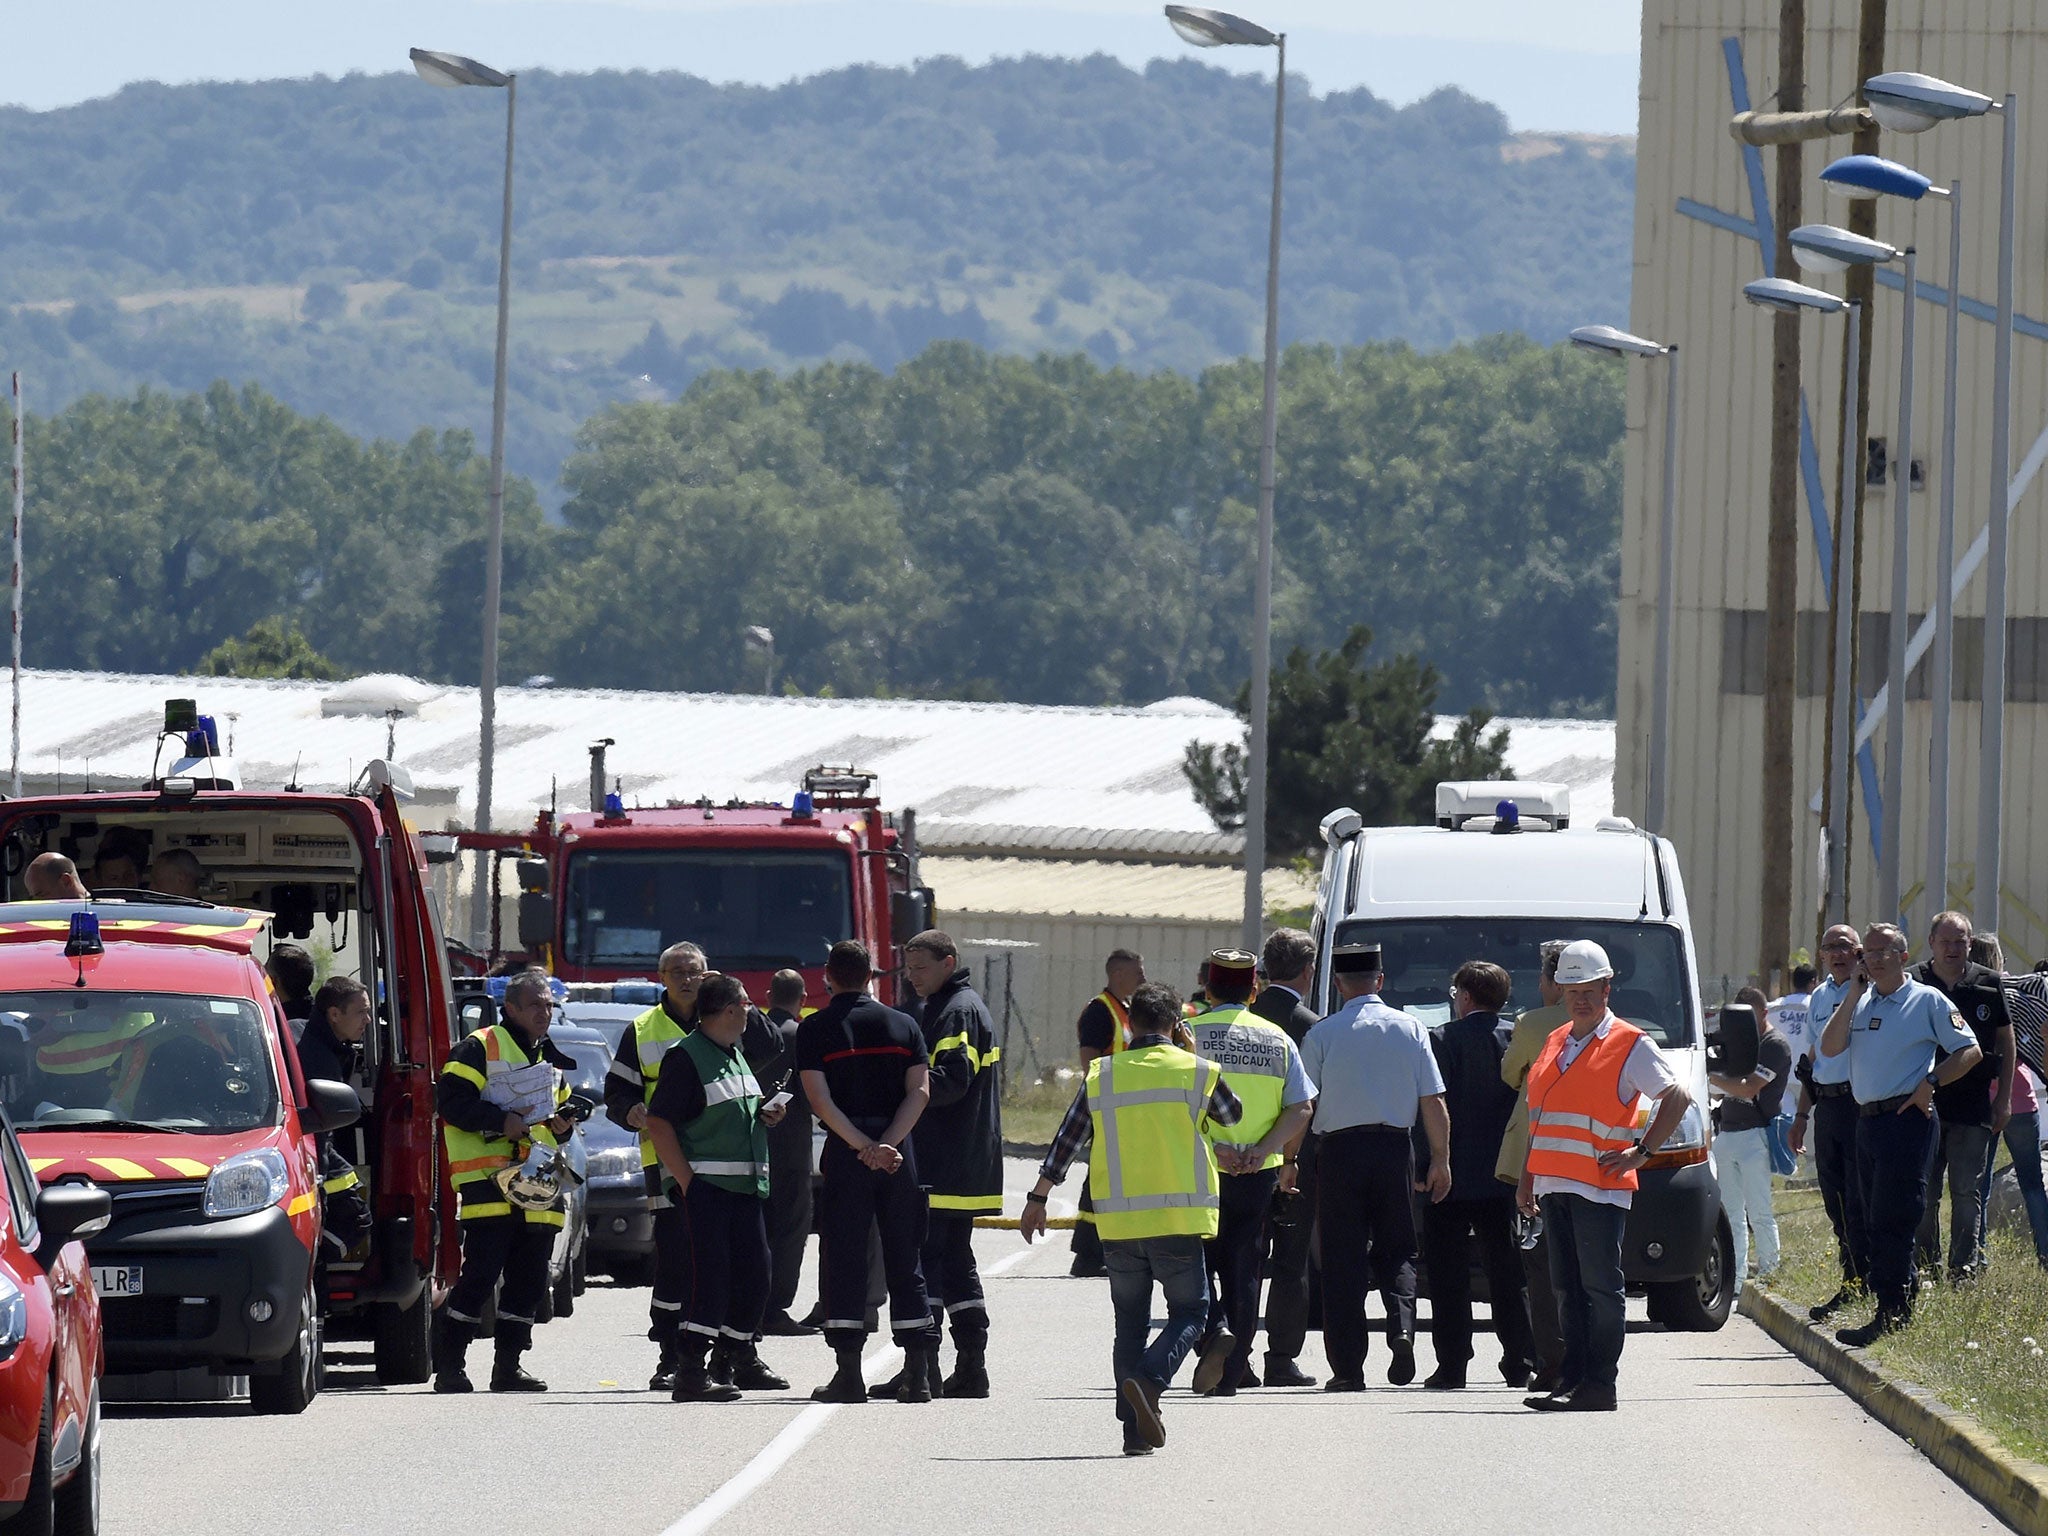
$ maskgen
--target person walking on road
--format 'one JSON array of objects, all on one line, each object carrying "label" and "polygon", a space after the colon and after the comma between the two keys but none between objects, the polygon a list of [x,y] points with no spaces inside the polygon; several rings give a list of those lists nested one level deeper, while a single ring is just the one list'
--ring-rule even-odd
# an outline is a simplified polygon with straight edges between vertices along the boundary
[{"label": "person walking on road", "polygon": [[[755,1341],[768,1296],[770,1260],[764,1215],[770,1184],[768,1129],[783,1117],[786,1106],[765,1107],[761,1087],[740,1049],[750,1004],[738,979],[712,972],[699,984],[697,1027],[667,1051],[646,1123],[685,1245],[681,1264],[687,1278],[671,1392],[673,1401],[732,1401],[744,1391],[786,1391],[789,1384],[761,1361]],[[714,1373],[707,1362],[716,1349],[723,1368]]]},{"label": "person walking on road", "polygon": [[[1517,1201],[1526,1215],[1543,1217],[1564,1345],[1560,1384],[1553,1392],[1525,1398],[1525,1406],[1542,1411],[1614,1411],[1619,1363],[1625,1340],[1626,1284],[1621,1257],[1624,1229],[1640,1170],[1676,1130],[1692,1102],[1662,1054],[1641,1028],[1615,1016],[1608,1005],[1614,969],[1600,944],[1578,939],[1561,951],[1556,974],[1571,1021],[1553,1033],[1529,1075],[1530,1147]],[[1655,1106],[1648,1128],[1636,1135],[1636,1105],[1648,1098]]]},{"label": "person walking on road", "polygon": [[878,1230],[887,1282],[892,1333],[906,1356],[899,1401],[928,1403],[938,1341],[920,1265],[928,1212],[911,1137],[930,1098],[927,1050],[917,1022],[868,995],[873,969],[870,953],[860,941],[842,940],[829,950],[824,974],[832,999],[799,1026],[797,1063],[811,1107],[830,1135],[823,1156],[821,1250],[826,1318],[823,1330],[838,1364],[831,1382],[812,1393],[818,1402],[859,1403],[869,1400],[860,1364],[865,1326],[868,1234]]},{"label": "person walking on road", "polygon": [[1958,1081],[1976,1067],[1982,1055],[1972,1033],[1945,994],[1908,976],[1909,947],[1903,931],[1891,924],[1877,924],[1864,932],[1861,971],[1850,983],[1824,1029],[1820,1049],[1826,1057],[1848,1055],[1852,1093],[1858,1108],[1857,1170],[1862,1186],[1868,1247],[1866,1279],[1878,1305],[1870,1323],[1837,1333],[1843,1344],[1861,1348],[1909,1325],[1918,1281],[1914,1248],[1925,1206],[1929,1162],[1937,1141],[1933,1104],[1937,1087]]},{"label": "person walking on road", "polygon": [[[1516,1092],[1516,1102],[1502,1140],[1494,1175],[1512,1193],[1518,1188],[1525,1168],[1529,1143],[1526,1083],[1529,1073],[1553,1032],[1571,1019],[1556,979],[1557,964],[1567,943],[1563,939],[1540,944],[1539,1006],[1518,1015],[1501,1062],[1501,1080]],[[1549,1252],[1539,1220],[1528,1220],[1520,1250],[1534,1352],[1529,1386],[1539,1394],[1555,1390],[1562,1376],[1563,1342],[1550,1275]]]},{"label": "person walking on road", "polygon": [[1217,950],[1209,956],[1211,1006],[1188,1022],[1198,1055],[1223,1067],[1226,1081],[1244,1109],[1240,1121],[1215,1148],[1221,1175],[1218,1234],[1207,1244],[1214,1299],[1193,1384],[1198,1393],[1229,1396],[1245,1383],[1259,1319],[1260,1257],[1269,1211],[1284,1165],[1310,1122],[1314,1089],[1294,1042],[1283,1028],[1260,1017],[1247,1006],[1255,983],[1256,957],[1244,950]]},{"label": "person walking on road", "polygon": [[531,1145],[555,1146],[573,1127],[560,1115],[534,1120],[505,1104],[511,1073],[553,1070],[555,1104],[568,1096],[563,1070],[574,1070],[574,1062],[547,1043],[553,1008],[548,976],[534,968],[508,978],[498,1022],[472,1033],[451,1050],[437,1084],[436,1102],[450,1175],[457,1196],[462,1248],[461,1268],[435,1321],[432,1346],[436,1393],[472,1392],[465,1361],[468,1345],[481,1332],[484,1309],[496,1289],[495,1358],[490,1387],[493,1392],[545,1392],[547,1384],[523,1370],[520,1358],[531,1348],[534,1321],[545,1290],[554,1238],[567,1219],[559,1207],[538,1211],[513,1204],[495,1176],[522,1163]]},{"label": "person walking on road", "polygon": [[[1091,1062],[1083,1086],[1063,1118],[1022,1213],[1019,1231],[1028,1244],[1046,1230],[1047,1197],[1092,1138],[1088,1176],[1101,1233],[1115,1317],[1113,1364],[1125,1456],[1144,1456],[1167,1442],[1159,1400],[1202,1331],[1209,1304],[1204,1241],[1218,1231],[1219,1196],[1212,1128],[1235,1126],[1242,1109],[1216,1064],[1194,1055],[1179,996],[1164,983],[1140,985],[1129,1001],[1132,1029],[1127,1048]],[[1167,1322],[1149,1342],[1153,1284],[1166,1296]]]},{"label": "person walking on road", "polygon": [[[1142,957],[1135,951],[1117,947],[1105,959],[1105,988],[1083,1008],[1076,1027],[1079,1058],[1083,1072],[1092,1061],[1126,1048],[1130,1039],[1128,1000],[1146,979]],[[1076,1223],[1071,1241],[1073,1259],[1069,1274],[1083,1279],[1105,1275],[1099,1236],[1091,1218],[1091,1195],[1084,1186],[1080,1202],[1081,1219]]]},{"label": "person walking on road", "polygon": [[1430,1279],[1432,1341],[1437,1364],[1423,1386],[1437,1391],[1465,1388],[1474,1332],[1471,1275],[1474,1244],[1487,1281],[1494,1331],[1502,1349],[1499,1371],[1510,1387],[1526,1387],[1533,1369],[1533,1344],[1514,1229],[1513,1193],[1494,1176],[1500,1147],[1517,1098],[1500,1073],[1504,1049],[1500,1012],[1510,997],[1511,981],[1505,969],[1482,960],[1462,964],[1453,977],[1450,1020],[1430,1038],[1444,1085],[1450,1125],[1451,1188],[1447,1198],[1423,1208],[1422,1250]]},{"label": "person walking on road", "polygon": [[1826,1056],[1819,1049],[1822,1032],[1859,971],[1862,939],[1852,925],[1836,924],[1825,930],[1819,951],[1827,972],[1810,993],[1807,1047],[1797,1062],[1801,1090],[1788,1141],[1794,1154],[1805,1151],[1810,1140],[1823,1207],[1835,1236],[1842,1278],[1834,1294],[1807,1310],[1812,1321],[1821,1323],[1866,1294],[1865,1272],[1869,1256],[1862,1185],[1857,1173],[1856,1137],[1859,1117],[1849,1081],[1849,1055]]},{"label": "person walking on road", "polygon": [[[1448,1197],[1452,1181],[1444,1083],[1421,1022],[1381,1001],[1384,967],[1380,945],[1356,943],[1334,949],[1331,970],[1344,1006],[1310,1030],[1302,1051],[1304,1067],[1318,1091],[1313,1122],[1318,1139],[1318,1228],[1321,1235],[1325,1350],[1331,1372],[1325,1391],[1361,1392],[1368,1345],[1365,1298],[1375,1284],[1386,1303],[1390,1357],[1388,1382],[1401,1387],[1414,1380],[1417,1239],[1411,1191],[1425,1188],[1432,1202]],[[1415,1183],[1411,1136],[1419,1118],[1426,1135],[1430,1161],[1424,1183]]]},{"label": "person walking on road", "polygon": [[1773,1201],[1770,1135],[1791,1076],[1792,1045],[1776,1027],[1774,1009],[1759,989],[1747,986],[1737,993],[1736,1004],[1750,1007],[1757,1015],[1759,1034],[1755,1069],[1739,1077],[1710,1072],[1709,1084],[1724,1096],[1716,1111],[1715,1168],[1723,1206],[1732,1234],[1733,1290],[1738,1298],[1744,1284],[1752,1232],[1755,1239],[1758,1280],[1768,1280],[1780,1258],[1780,1239]]},{"label": "person walking on road", "polygon": [[949,1318],[957,1356],[955,1375],[940,1382],[934,1353],[931,1392],[951,1398],[986,1398],[990,1392],[985,1360],[990,1318],[972,1244],[975,1216],[1001,1214],[1003,1182],[999,1058],[990,1012],[972,987],[953,940],[941,930],[928,930],[907,941],[904,953],[904,976],[923,1003],[921,1025],[928,1054],[930,1105],[918,1123],[919,1168],[929,1192],[929,1216],[921,1263],[936,1328]]},{"label": "person walking on road", "polygon": [[[798,1320],[791,1311],[798,1293],[805,1251],[812,1228],[813,1117],[797,1074],[792,1069],[786,1086],[793,1096],[784,1114],[768,1128],[770,1183],[767,1220],[771,1257],[770,1307],[763,1319],[762,1331],[769,1336],[803,1336],[818,1333],[818,1329]],[[805,983],[801,972],[784,968],[771,976],[767,1017],[781,1039],[784,1059],[794,1067],[797,1034],[803,1010]]]},{"label": "person walking on road", "polygon": [[[1314,1240],[1315,1139],[1305,1134],[1285,1152],[1291,1163],[1283,1161],[1268,1220],[1264,1268],[1268,1278],[1265,1311],[1267,1346],[1260,1380],[1265,1387],[1311,1387],[1317,1382],[1297,1365],[1310,1322],[1310,1272]],[[1317,951],[1314,939],[1301,929],[1281,928],[1269,935],[1262,948],[1261,965],[1268,982],[1251,1003],[1252,1012],[1284,1029],[1298,1048],[1319,1017],[1305,1000],[1312,981]]]}]

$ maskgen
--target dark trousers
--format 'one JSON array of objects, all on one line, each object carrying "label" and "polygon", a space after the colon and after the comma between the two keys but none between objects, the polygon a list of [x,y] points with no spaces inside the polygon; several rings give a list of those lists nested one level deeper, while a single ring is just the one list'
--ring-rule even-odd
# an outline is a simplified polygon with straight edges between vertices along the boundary
[{"label": "dark trousers", "polygon": [[1461,1370],[1472,1357],[1473,1307],[1471,1276],[1474,1244],[1487,1279],[1494,1331],[1503,1349],[1502,1364],[1509,1369],[1533,1369],[1536,1363],[1519,1252],[1514,1234],[1514,1209],[1511,1195],[1495,1199],[1434,1204],[1424,1206],[1422,1244],[1430,1279],[1432,1341],[1438,1365]]},{"label": "dark trousers", "polygon": [[[766,1219],[771,1255],[770,1304],[785,1314],[793,1308],[799,1287],[803,1260],[813,1218],[811,1117],[792,1114],[769,1131],[770,1191]],[[796,1134],[783,1134],[792,1121],[796,1122]]]},{"label": "dark trousers", "polygon": [[688,1280],[681,1325],[686,1334],[751,1342],[758,1332],[767,1301],[770,1264],[762,1197],[720,1187],[704,1177],[693,1178],[679,1206]]},{"label": "dark trousers", "polygon": [[1086,1217],[1093,1214],[1091,1193],[1084,1177],[1078,1204],[1079,1211],[1085,1216],[1074,1226],[1071,1247],[1076,1269],[1084,1271],[1098,1271],[1104,1267],[1104,1250],[1094,1222]]},{"label": "dark trousers", "polygon": [[516,1213],[461,1220],[462,1256],[458,1276],[446,1299],[445,1312],[450,1319],[469,1326],[472,1337],[495,1288],[499,1290],[495,1337],[500,1344],[520,1349],[530,1347],[533,1323],[548,1282],[548,1267],[557,1227],[532,1221]]},{"label": "dark trousers", "polygon": [[926,1195],[918,1185],[913,1151],[905,1146],[902,1166],[892,1175],[867,1168],[847,1144],[835,1137],[827,1144],[822,1161],[821,1256],[824,1264],[825,1334],[835,1349],[859,1346],[865,1337],[868,1238],[871,1229],[878,1232],[889,1293],[891,1331],[899,1347],[927,1347],[937,1342],[920,1264],[927,1219]]},{"label": "dark trousers", "polygon": [[1613,1390],[1625,1338],[1626,1285],[1622,1262],[1622,1244],[1628,1209],[1571,1194],[1549,1193],[1540,1198],[1563,1345],[1560,1387],[1567,1389],[1585,1385]]},{"label": "dark trousers", "polygon": [[1534,1368],[1554,1379],[1561,1379],[1564,1354],[1564,1345],[1555,1290],[1552,1283],[1547,1236],[1540,1236],[1535,1244],[1519,1251],[1531,1330]]},{"label": "dark trousers", "polygon": [[964,1351],[984,1351],[989,1328],[984,1291],[972,1245],[973,1216],[967,1213],[935,1210],[929,1213],[922,1253],[922,1269],[926,1290],[933,1306],[934,1328],[949,1317],[955,1346]]},{"label": "dark trousers", "polygon": [[1853,1097],[1839,1095],[1815,1100],[1812,1112],[1812,1149],[1824,1208],[1836,1236],[1844,1284],[1860,1283],[1864,1278],[1869,1251],[1862,1182],[1858,1169],[1857,1141],[1859,1113]]},{"label": "dark trousers", "polygon": [[[1219,1176],[1219,1231],[1205,1246],[1213,1301],[1205,1331],[1211,1336],[1226,1325],[1236,1341],[1230,1362],[1240,1369],[1249,1360],[1259,1323],[1260,1263],[1266,1223],[1277,1182],[1278,1168],[1249,1174]],[[1225,1383],[1235,1382],[1235,1373],[1226,1369]]]},{"label": "dark trousers", "polygon": [[1859,1116],[1857,1149],[1868,1242],[1866,1279],[1881,1314],[1903,1320],[1909,1317],[1917,1283],[1914,1246],[1926,1203],[1926,1173],[1938,1131],[1935,1119],[1912,1108],[1901,1113],[1889,1112]]},{"label": "dark trousers", "polygon": [[[1109,1241],[1102,1250],[1109,1278],[1114,1314],[1113,1370],[1118,1384],[1135,1376],[1148,1380],[1163,1391],[1201,1334],[1209,1307],[1204,1239],[1190,1235]],[[1167,1319],[1155,1339],[1150,1336],[1152,1287],[1157,1282],[1167,1302]],[[1117,1419],[1131,1424],[1134,1415],[1121,1390],[1115,1394]]]},{"label": "dark trousers", "polygon": [[1389,1342],[1410,1342],[1414,1339],[1417,1246],[1412,1204],[1412,1153],[1408,1131],[1364,1129],[1322,1137],[1318,1147],[1318,1224],[1321,1238],[1325,1351],[1334,1377],[1359,1377],[1367,1354],[1366,1298],[1370,1288],[1379,1288],[1387,1309]]},{"label": "dark trousers", "polygon": [[654,1271],[650,1299],[651,1337],[665,1345],[672,1344],[680,1329],[691,1283],[688,1233],[682,1209],[665,1193],[653,1209]]},{"label": "dark trousers", "polygon": [[1305,1161],[1301,1170],[1303,1179],[1293,1194],[1275,1193],[1268,1218],[1266,1255],[1263,1267],[1268,1278],[1265,1311],[1268,1356],[1293,1361],[1303,1348],[1310,1319],[1310,1268],[1315,1228],[1312,1184]]},{"label": "dark trousers", "polygon": [[1988,1124],[1964,1124],[1938,1121],[1938,1139],[1929,1161],[1929,1177],[1925,1205],[1917,1236],[1917,1252],[1920,1265],[1932,1269],[1941,1261],[1940,1222],[1941,1189],[1945,1173],[1950,1207],[1950,1236],[1947,1267],[1951,1279],[1959,1279],[1977,1270],[1983,1262],[1983,1212],[1988,1171],[1994,1159],[1998,1140]]}]

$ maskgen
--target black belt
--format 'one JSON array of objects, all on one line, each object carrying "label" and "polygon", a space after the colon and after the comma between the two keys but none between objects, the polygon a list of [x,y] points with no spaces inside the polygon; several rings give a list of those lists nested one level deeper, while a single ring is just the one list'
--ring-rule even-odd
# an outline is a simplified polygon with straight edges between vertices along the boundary
[{"label": "black belt", "polygon": [[1367,1124],[1341,1128],[1330,1132],[1318,1133],[1325,1139],[1356,1135],[1395,1136],[1406,1138],[1411,1135],[1411,1128],[1379,1124]]},{"label": "black belt", "polygon": [[1861,1116],[1872,1117],[1899,1113],[1914,1095],[1909,1093],[1871,1102],[1859,1102],[1858,1106]]},{"label": "black belt", "polygon": [[1822,1084],[1817,1083],[1812,1086],[1816,1099],[1831,1099],[1849,1095],[1852,1090],[1848,1082]]}]

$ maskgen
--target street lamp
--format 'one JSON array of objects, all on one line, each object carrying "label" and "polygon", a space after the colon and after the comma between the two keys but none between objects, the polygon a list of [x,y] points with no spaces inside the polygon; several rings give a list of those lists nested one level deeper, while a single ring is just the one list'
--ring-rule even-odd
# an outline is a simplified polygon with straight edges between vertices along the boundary
[{"label": "street lamp", "polygon": [[1750,302],[1781,312],[1846,315],[1845,360],[1847,387],[1841,428],[1840,485],[1841,533],[1834,552],[1834,666],[1831,681],[1835,726],[1829,770],[1830,780],[1826,909],[1829,923],[1847,922],[1848,898],[1845,879],[1850,769],[1855,750],[1851,713],[1853,693],[1851,654],[1853,551],[1856,539],[1856,477],[1862,468],[1856,423],[1859,414],[1860,304],[1787,279],[1765,278],[1746,285],[1743,293]]},{"label": "street lamp", "polygon": [[2012,343],[2014,320],[2015,201],[2017,142],[2017,96],[2009,93],[2001,100],[1914,71],[1892,71],[1866,79],[1863,93],[1882,126],[1917,134],[1944,122],[2001,112],[2003,132],[1998,260],[1998,305],[1995,335],[1982,702],[1983,706],[1978,803],[1978,849],[1975,873],[1975,914],[1980,931],[1993,931],[1999,926],[2002,885],[2002,807],[2006,669]]},{"label": "street lamp", "polygon": [[[480,679],[480,742],[475,825],[486,833],[491,826],[494,769],[496,692],[503,547],[503,475],[506,403],[516,78],[461,55],[413,48],[409,55],[418,75],[431,85],[451,88],[469,86],[505,89],[507,106],[496,324],[496,344],[488,498],[488,537]],[[478,933],[486,930],[488,892],[481,865],[472,901],[473,926]]]},{"label": "street lamp", "polygon": [[1278,350],[1278,275],[1281,227],[1285,92],[1285,37],[1238,16],[1207,8],[1167,4],[1164,9],[1169,24],[1182,39],[1197,46],[1271,46],[1277,51],[1275,118],[1266,297],[1263,410],[1252,646],[1251,711],[1246,800],[1243,936],[1247,949],[1259,950],[1264,918],[1262,887],[1267,787]]},{"label": "street lamp", "polygon": [[1665,356],[1668,365],[1665,432],[1663,447],[1663,497],[1660,520],[1659,578],[1653,677],[1652,718],[1644,826],[1653,834],[1664,831],[1669,795],[1670,694],[1676,575],[1676,458],[1680,350],[1677,344],[1658,343],[1607,325],[1581,326],[1568,334],[1572,344],[1614,356]]}]

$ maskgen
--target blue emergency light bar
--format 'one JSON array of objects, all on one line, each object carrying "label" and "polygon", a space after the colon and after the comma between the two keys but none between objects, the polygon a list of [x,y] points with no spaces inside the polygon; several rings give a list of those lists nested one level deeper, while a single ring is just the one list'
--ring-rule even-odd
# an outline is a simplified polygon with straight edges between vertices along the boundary
[{"label": "blue emergency light bar", "polygon": [[76,910],[71,913],[69,931],[64,954],[70,958],[104,954],[97,913],[89,910]]},{"label": "blue emergency light bar", "polygon": [[[503,1004],[510,977],[499,976],[486,979],[485,992],[496,1002]],[[568,1001],[569,993],[567,984],[559,978],[549,976],[548,981],[550,999],[558,1005]]]}]

